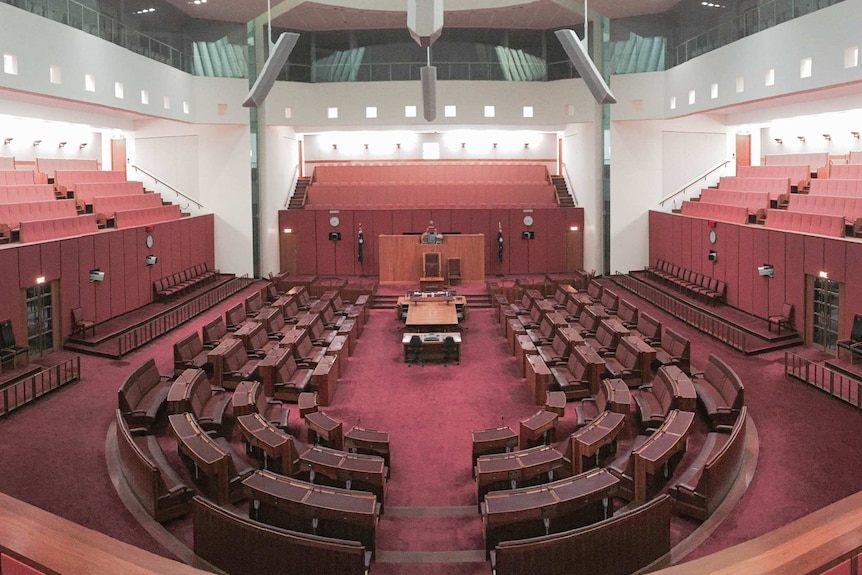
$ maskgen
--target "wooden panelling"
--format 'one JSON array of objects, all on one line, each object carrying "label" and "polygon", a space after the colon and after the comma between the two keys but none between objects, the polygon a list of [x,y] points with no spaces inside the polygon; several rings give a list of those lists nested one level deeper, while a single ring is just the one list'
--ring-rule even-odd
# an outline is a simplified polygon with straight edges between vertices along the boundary
[{"label": "wooden panelling", "polygon": [[829,239],[824,239],[824,261],[823,268],[829,275],[829,279],[844,283],[846,282],[846,274],[845,261],[851,261],[846,259],[846,246],[848,246],[848,242],[844,241]]},{"label": "wooden panelling", "polygon": [[46,242],[40,244],[41,270],[41,275],[45,277],[48,282],[61,278],[61,255],[60,242]]},{"label": "wooden panelling", "polygon": [[[769,260],[769,231],[758,227],[751,228],[752,238],[749,267],[743,267],[740,261],[740,275],[746,274],[750,276],[752,304],[751,309],[754,314],[763,317],[769,316],[769,279],[758,274],[757,267]],[[780,312],[780,303],[778,307]]]},{"label": "wooden panelling", "polygon": [[821,237],[803,235],[804,257],[804,270],[807,275],[817,276],[819,272],[824,270],[825,260],[824,255],[825,239]]},{"label": "wooden panelling", "polygon": [[356,239],[354,221],[354,215],[352,211],[340,213],[340,225],[336,228],[330,228],[334,231],[341,232],[341,239],[337,241],[331,241],[334,251],[335,273],[341,275],[350,275],[354,274],[354,268],[356,244]]},{"label": "wooden panelling", "polygon": [[[80,284],[78,280],[81,276],[80,272],[79,249],[79,241],[75,239],[59,242],[61,253],[61,274],[62,278],[61,287],[61,303],[62,333],[67,334],[72,331],[71,308],[80,307]],[[0,293],[5,293],[1,289]]]},{"label": "wooden panelling", "polygon": [[422,274],[422,253],[437,251],[441,253],[441,265],[445,265],[447,258],[460,257],[462,262],[461,267],[463,281],[484,281],[484,268],[483,261],[484,235],[452,235],[444,238],[443,243],[431,245],[419,243],[419,237],[399,235],[397,236],[379,236],[380,248],[380,262],[379,279],[381,283],[386,282],[418,281]]},{"label": "wooden panelling", "polygon": [[109,266],[110,272],[111,300],[111,317],[117,316],[121,314],[127,309],[126,304],[126,267],[134,268],[137,253],[134,250],[127,259],[125,250],[124,235],[121,229],[116,233],[110,234],[109,240],[110,248],[110,262]]},{"label": "wooden panelling", "polygon": [[[140,298],[140,292],[138,288],[140,282],[139,277],[147,274],[143,271],[146,267],[145,262],[146,253],[143,258],[139,254],[138,244],[137,240],[138,236],[138,229],[133,228],[121,231],[123,251],[126,257],[124,279],[124,284],[125,304],[128,309],[134,309],[142,305]],[[144,241],[144,235],[140,234],[140,244],[146,248]]]},{"label": "wooden panelling", "polygon": [[[785,275],[782,271],[787,269],[785,262],[786,256],[784,234],[780,232],[768,231],[768,258],[757,264],[760,265],[767,263],[773,265],[775,270],[782,270],[771,278],[764,278],[768,287],[768,315],[775,315],[780,313],[783,303],[789,301],[786,294],[786,286]],[[796,307],[796,313],[801,313],[802,307]]]},{"label": "wooden panelling", "polygon": [[18,266],[19,288],[26,288],[36,285],[36,278],[42,275],[41,268],[41,250],[39,244],[22,245],[19,249],[18,259]]}]

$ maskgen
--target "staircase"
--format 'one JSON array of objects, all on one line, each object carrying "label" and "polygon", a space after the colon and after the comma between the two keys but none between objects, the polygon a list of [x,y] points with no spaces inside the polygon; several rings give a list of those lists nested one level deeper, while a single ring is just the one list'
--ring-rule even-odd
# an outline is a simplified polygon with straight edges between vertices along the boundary
[{"label": "staircase", "polygon": [[552,183],[553,183],[558,201],[560,207],[576,207],[573,199],[569,191],[564,177],[560,176],[551,176]]},{"label": "staircase", "polygon": [[307,189],[310,184],[311,178],[310,176],[308,177],[302,177],[298,178],[295,188],[288,205],[288,209],[304,209],[304,207]]}]

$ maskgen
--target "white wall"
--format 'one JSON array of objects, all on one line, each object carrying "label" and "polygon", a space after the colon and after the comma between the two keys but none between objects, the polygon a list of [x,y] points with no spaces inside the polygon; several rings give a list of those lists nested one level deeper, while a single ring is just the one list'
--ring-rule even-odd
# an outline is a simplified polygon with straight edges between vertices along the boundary
[{"label": "white wall", "polygon": [[260,172],[260,243],[261,259],[260,272],[265,278],[269,272],[276,273],[280,272],[278,211],[284,209],[286,201],[292,192],[291,185],[296,175],[295,169],[299,161],[299,142],[296,134],[292,128],[283,126],[271,126],[266,129],[266,148],[264,152],[266,160],[262,165]]},{"label": "white wall", "polygon": [[597,270],[601,273],[604,252],[602,234],[603,227],[602,218],[603,208],[601,182],[601,172],[597,165],[596,151],[600,148],[596,146],[595,122],[585,122],[566,126],[562,134],[562,158],[570,183],[570,190],[577,199],[579,207],[584,208],[584,268],[588,270]]}]

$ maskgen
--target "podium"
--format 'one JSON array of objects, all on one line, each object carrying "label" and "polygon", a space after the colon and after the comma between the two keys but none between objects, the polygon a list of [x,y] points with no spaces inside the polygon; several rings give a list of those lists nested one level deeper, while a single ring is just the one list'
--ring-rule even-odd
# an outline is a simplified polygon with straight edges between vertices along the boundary
[{"label": "podium", "polygon": [[[421,244],[416,235],[378,235],[379,247],[379,283],[390,283],[413,282],[425,277],[439,279],[442,283],[448,281],[442,263],[451,258],[459,258],[461,263],[460,281],[485,281],[485,243],[484,234],[447,234],[441,244]],[[439,253],[440,266],[438,273],[432,276],[424,274],[424,253]]]}]

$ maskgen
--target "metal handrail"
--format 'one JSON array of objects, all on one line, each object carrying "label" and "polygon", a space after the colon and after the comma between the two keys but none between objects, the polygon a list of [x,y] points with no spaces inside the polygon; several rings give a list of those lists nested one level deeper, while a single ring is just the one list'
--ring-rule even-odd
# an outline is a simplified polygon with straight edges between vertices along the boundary
[{"label": "metal handrail", "polygon": [[563,177],[565,182],[569,193],[572,197],[576,206],[581,205],[577,197],[571,182],[567,168],[566,163],[562,161],[562,165]]},{"label": "metal handrail", "polygon": [[663,206],[667,201],[672,199],[681,193],[686,192],[688,188],[702,180],[706,179],[710,175],[716,171],[724,167],[733,160],[725,160],[692,180],[686,184],[680,189],[669,196],[660,201],[659,204]]},{"label": "metal handrail", "polygon": [[59,364],[52,366],[30,376],[7,385],[0,389],[0,417],[6,416],[11,412],[36,400],[48,393],[70,383],[80,380],[80,356],[77,355]]},{"label": "metal handrail", "polygon": [[178,195],[195,204],[199,209],[203,209],[203,204],[181,192],[177,189],[151,173],[137,165],[133,164],[131,167],[137,171],[141,172],[153,179],[155,183],[166,187]]},{"label": "metal handrail", "polygon": [[288,208],[291,198],[296,192],[296,185],[298,181],[299,176],[299,172],[300,166],[297,164],[294,171],[290,184],[287,189],[288,191],[284,204],[284,209]]}]

